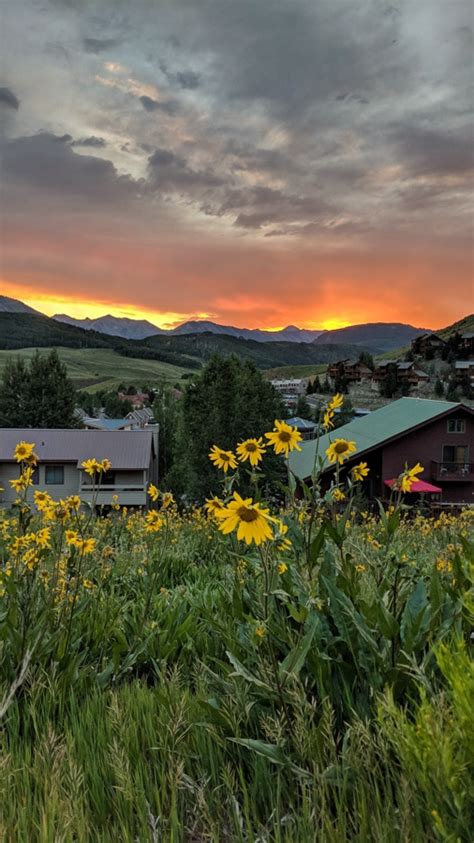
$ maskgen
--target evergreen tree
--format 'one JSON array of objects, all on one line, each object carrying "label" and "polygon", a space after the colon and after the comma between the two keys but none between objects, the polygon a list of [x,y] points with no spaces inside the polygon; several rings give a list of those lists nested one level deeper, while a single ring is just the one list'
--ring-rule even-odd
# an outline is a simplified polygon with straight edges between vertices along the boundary
[{"label": "evergreen tree", "polygon": [[438,377],[436,380],[434,388],[435,395],[439,398],[442,398],[444,395],[444,385],[441,379]]},{"label": "evergreen tree", "polygon": [[320,393],[321,393],[321,383],[318,375],[313,381],[313,391],[312,389],[313,394]]},{"label": "evergreen tree", "polygon": [[12,358],[7,358],[6,364],[4,369],[0,386],[0,427],[21,427],[25,426],[26,410],[26,403],[28,391],[28,370],[23,358],[19,357],[16,360]]},{"label": "evergreen tree", "polygon": [[[208,455],[213,444],[225,449],[233,449],[240,440],[251,437],[259,437],[266,431],[272,429],[275,418],[284,418],[284,413],[279,396],[269,382],[265,380],[252,362],[240,360],[233,356],[226,358],[214,356],[193,383],[189,384],[180,403],[181,412],[177,425],[174,466],[170,474],[170,483],[177,493],[183,492],[193,499],[202,500],[207,494],[220,492],[222,475],[211,465]],[[265,460],[265,475],[274,470],[275,462],[268,455]],[[246,464],[244,464],[238,489],[245,490],[245,474]]]},{"label": "evergreen tree", "polygon": [[398,386],[396,372],[394,368],[389,368],[385,376],[380,384],[380,394],[382,397],[391,398],[394,396],[397,391]]},{"label": "evergreen tree", "polygon": [[311,407],[303,394],[298,399],[295,415],[302,418],[310,420],[312,417],[312,412]]},{"label": "evergreen tree", "polygon": [[359,356],[359,362],[365,365],[372,371],[374,370],[375,366],[373,357],[371,353],[366,351],[362,351]]},{"label": "evergreen tree", "polygon": [[76,394],[72,383],[67,376],[67,370],[55,349],[45,356],[37,350],[27,367],[21,359],[11,361],[5,368],[0,389],[0,423],[6,427],[31,427],[60,428],[77,427],[77,421],[74,415],[76,403]]}]

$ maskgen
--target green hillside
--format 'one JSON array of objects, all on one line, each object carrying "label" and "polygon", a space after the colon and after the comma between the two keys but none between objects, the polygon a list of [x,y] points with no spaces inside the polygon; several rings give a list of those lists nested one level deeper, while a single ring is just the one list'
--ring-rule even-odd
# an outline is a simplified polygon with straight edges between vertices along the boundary
[{"label": "green hillside", "polygon": [[[155,360],[145,360],[123,357],[112,349],[103,348],[97,349],[88,348],[78,349],[58,347],[57,350],[61,359],[67,366],[69,376],[77,389],[95,391],[100,389],[111,390],[116,389],[120,383],[139,385],[153,385],[164,380],[174,383],[191,370]],[[16,350],[0,351],[0,375],[8,357],[15,357],[20,356],[29,360],[35,352],[37,348],[25,348]],[[43,346],[40,350],[46,352],[52,349]]]},{"label": "green hillside", "polygon": [[329,344],[322,346],[316,346],[311,343],[267,342],[263,343],[253,340],[248,340],[228,335],[205,333],[167,337],[160,335],[149,337],[142,345],[156,350],[167,351],[206,361],[216,354],[226,356],[234,354],[241,358],[253,361],[258,367],[267,369],[282,366],[308,365],[328,363],[343,357],[358,355],[364,347],[342,344]]},{"label": "green hillside", "polygon": [[445,328],[435,332],[438,335],[445,339],[457,332],[462,333],[474,332],[474,314],[471,314]]}]

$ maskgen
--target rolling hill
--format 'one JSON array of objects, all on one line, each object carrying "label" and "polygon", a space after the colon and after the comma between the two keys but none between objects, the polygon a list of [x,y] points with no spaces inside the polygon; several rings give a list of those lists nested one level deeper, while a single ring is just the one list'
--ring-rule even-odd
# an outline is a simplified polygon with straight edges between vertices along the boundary
[{"label": "rolling hill", "polygon": [[380,353],[397,349],[408,344],[418,335],[431,332],[427,329],[419,328],[403,323],[368,323],[359,325],[354,325],[339,329],[327,331],[313,341],[313,345],[325,345],[331,343],[345,343],[368,348],[374,353]]}]

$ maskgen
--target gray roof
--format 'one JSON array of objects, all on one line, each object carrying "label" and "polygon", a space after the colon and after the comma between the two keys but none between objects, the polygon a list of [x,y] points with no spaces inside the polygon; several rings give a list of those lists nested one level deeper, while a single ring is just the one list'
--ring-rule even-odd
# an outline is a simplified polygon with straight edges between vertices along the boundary
[{"label": "gray roof", "polygon": [[454,365],[456,369],[468,369],[472,367],[474,367],[474,360],[470,361],[456,361]]},{"label": "gray roof", "polygon": [[365,453],[388,441],[408,433],[411,429],[429,422],[437,417],[457,408],[473,411],[459,403],[404,397],[372,412],[367,416],[357,418],[331,432],[320,437],[318,446],[318,439],[301,443],[301,451],[293,451],[290,456],[290,468],[296,476],[302,479],[310,477],[313,471],[316,451],[318,447],[318,456],[324,457],[323,470],[330,468],[324,455],[331,442],[339,437],[356,443],[356,450],[351,456],[351,460],[358,459]]},{"label": "gray roof", "polygon": [[136,470],[148,468],[153,451],[153,436],[151,431],[114,431],[59,429],[20,429],[0,429],[0,462],[14,462],[13,452],[16,446],[22,440],[35,445],[35,451],[40,461],[64,463],[75,463],[79,466],[85,459],[94,458],[101,460],[108,457],[114,470]]}]

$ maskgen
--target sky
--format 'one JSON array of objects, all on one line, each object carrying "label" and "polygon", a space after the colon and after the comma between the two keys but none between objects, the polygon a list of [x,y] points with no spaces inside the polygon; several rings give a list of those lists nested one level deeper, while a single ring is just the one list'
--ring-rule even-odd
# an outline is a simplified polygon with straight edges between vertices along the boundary
[{"label": "sky", "polygon": [[149,319],[161,327],[196,318],[245,327],[334,327],[372,321],[399,321],[437,329],[471,312],[473,299],[473,6],[470,0],[133,0],[17,0],[1,4],[2,46],[0,90],[1,229],[0,294],[16,297],[47,313],[96,317],[105,313]]}]

